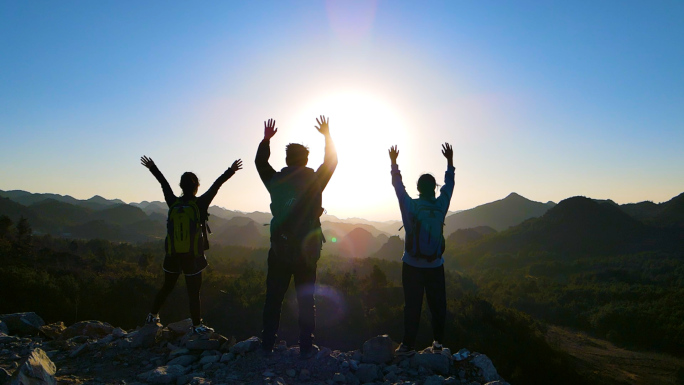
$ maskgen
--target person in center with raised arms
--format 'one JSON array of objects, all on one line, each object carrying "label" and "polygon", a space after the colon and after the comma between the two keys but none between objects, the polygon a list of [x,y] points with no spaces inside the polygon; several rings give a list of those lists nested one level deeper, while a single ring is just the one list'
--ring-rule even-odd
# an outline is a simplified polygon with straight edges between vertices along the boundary
[{"label": "person in center with raised arms", "polygon": [[396,355],[414,355],[415,342],[418,330],[424,294],[425,294],[432,317],[433,340],[432,351],[439,354],[442,350],[446,313],[446,296],[443,252],[445,248],[445,242],[443,234],[443,227],[453,193],[455,169],[453,163],[453,150],[451,145],[445,142],[442,146],[442,153],[447,161],[444,184],[440,189],[440,195],[436,198],[435,193],[437,185],[435,178],[430,174],[422,174],[416,183],[420,196],[416,199],[411,198],[406,191],[397,162],[399,151],[395,145],[389,149],[392,181],[398,200],[405,232],[405,250],[402,257],[402,283],[405,301],[404,312],[404,334],[401,345],[396,349]]},{"label": "person in center with raised arms", "polygon": [[329,119],[320,116],[315,127],[325,138],[325,155],[323,164],[315,171],[307,166],[309,151],[305,146],[291,142],[286,147],[286,166],[278,172],[269,164],[271,138],[276,134],[275,120],[271,119],[264,123],[264,137],[259,145],[255,161],[258,172],[271,197],[270,208],[273,216],[270,227],[271,245],[268,256],[267,288],[263,314],[262,349],[266,354],[272,352],[277,336],[283,299],[293,276],[297,296],[300,334],[299,338],[300,354],[302,358],[309,358],[317,352],[317,347],[313,344],[315,325],[315,307],[314,296],[317,264],[324,240],[321,228],[320,217],[323,213],[322,202],[322,194],[337,166],[337,155],[329,130]]}]

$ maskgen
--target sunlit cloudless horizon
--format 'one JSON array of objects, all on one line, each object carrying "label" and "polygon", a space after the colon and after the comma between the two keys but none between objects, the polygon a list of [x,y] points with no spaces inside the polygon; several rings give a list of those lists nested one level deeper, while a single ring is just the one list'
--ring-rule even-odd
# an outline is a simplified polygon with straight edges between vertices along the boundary
[{"label": "sunlit cloudless horizon", "polygon": [[388,147],[398,145],[400,153],[398,161],[409,193],[417,197],[415,182],[421,173],[430,172],[441,181],[447,164],[439,149],[445,141],[455,146],[456,186],[450,210],[466,209],[502,198],[513,191],[535,201],[558,201],[577,195],[626,203],[649,200],[661,203],[684,191],[684,3],[623,1],[554,3],[528,2],[287,1],[283,2],[170,2],[0,1],[0,189],[66,194],[83,200],[95,195],[132,202],[163,200],[159,185],[138,160],[143,154],[152,158],[175,189],[184,170],[198,173],[201,193],[236,159],[243,158],[244,168],[225,184],[212,204],[239,211],[268,211],[270,199],[255,170],[254,159],[266,119],[277,119],[278,134],[271,140],[271,163],[277,170],[285,166],[285,145],[291,142],[307,144],[311,151],[309,166],[317,169],[323,159],[324,138],[314,130],[316,116],[328,115],[340,163],[324,194],[322,203],[330,215],[384,220],[400,218],[391,180]]}]

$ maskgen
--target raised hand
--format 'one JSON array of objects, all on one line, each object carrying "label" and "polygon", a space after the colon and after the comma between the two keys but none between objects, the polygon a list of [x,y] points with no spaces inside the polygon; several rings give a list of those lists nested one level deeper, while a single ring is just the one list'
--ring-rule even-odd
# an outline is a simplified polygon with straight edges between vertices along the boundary
[{"label": "raised hand", "polygon": [[273,119],[268,119],[270,120],[264,122],[264,140],[270,140],[277,132],[277,128],[275,128],[276,121]]},{"label": "raised hand", "polygon": [[230,168],[232,170],[235,172],[242,169],[242,161],[243,160],[239,159],[235,161],[234,161]]},{"label": "raised hand", "polygon": [[452,146],[448,143],[445,142],[442,146],[442,152],[443,156],[447,159],[449,165],[453,167],[453,150]]},{"label": "raised hand", "polygon": [[394,146],[392,146],[389,150],[389,155],[393,166],[397,164],[396,161],[398,157],[399,153],[399,152],[396,145]]},{"label": "raised hand", "polygon": [[316,119],[318,126],[314,126],[318,131],[319,132],[324,135],[327,136],[329,135],[329,118],[327,118],[327,121],[325,116],[321,115],[320,117]]},{"label": "raised hand", "polygon": [[139,159],[141,160],[141,164],[147,168],[150,169],[154,167],[155,167],[155,165],[152,159],[146,156],[143,156]]}]

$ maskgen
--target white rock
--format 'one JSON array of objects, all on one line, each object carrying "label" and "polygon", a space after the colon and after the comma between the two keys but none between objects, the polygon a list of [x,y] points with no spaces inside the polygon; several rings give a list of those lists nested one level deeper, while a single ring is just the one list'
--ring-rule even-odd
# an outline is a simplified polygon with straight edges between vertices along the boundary
[{"label": "white rock", "polygon": [[486,355],[482,354],[478,354],[470,361],[472,364],[481,369],[483,373],[482,376],[486,382],[490,382],[500,380],[502,378],[498,375],[497,371],[492,362]]},{"label": "white rock", "polygon": [[55,385],[57,382],[55,378],[56,366],[42,349],[36,348],[30,354],[13,374],[11,382],[12,385]]},{"label": "white rock", "polygon": [[235,357],[236,356],[232,353],[224,353],[221,357],[219,362],[223,363],[225,362],[232,361]]},{"label": "white rock", "polygon": [[230,352],[237,355],[239,354],[243,354],[257,350],[261,346],[261,342],[259,338],[254,336],[244,341],[239,342],[230,348]]},{"label": "white rock", "polygon": [[375,363],[379,364],[391,361],[394,356],[394,342],[386,334],[381,336],[377,336],[368,340],[363,344],[361,361],[365,363]]},{"label": "white rock", "polygon": [[179,348],[172,350],[169,354],[169,359],[174,358],[179,356],[186,355],[190,353],[189,349],[185,348]]},{"label": "white rock", "polygon": [[119,327],[118,327],[113,330],[111,335],[112,335],[116,338],[121,338],[127,335],[126,331]]},{"label": "white rock", "polygon": [[186,373],[190,369],[179,365],[171,365],[169,366],[165,366],[159,367],[147,372],[138,375],[138,379],[139,378],[153,384],[168,384],[175,381],[180,376]]},{"label": "white rock", "polygon": [[197,361],[197,357],[193,355],[184,355],[182,356],[178,356],[170,360],[167,364],[167,366],[179,365],[180,366],[186,367]]},{"label": "white rock", "polygon": [[448,374],[451,362],[449,358],[445,356],[440,354],[426,353],[416,353],[411,359],[411,366],[415,368],[419,367],[423,367],[434,371],[443,374]]},{"label": "white rock", "polygon": [[219,361],[221,357],[217,355],[209,355],[204,357],[200,360],[199,364],[204,365],[208,363],[214,363]]}]

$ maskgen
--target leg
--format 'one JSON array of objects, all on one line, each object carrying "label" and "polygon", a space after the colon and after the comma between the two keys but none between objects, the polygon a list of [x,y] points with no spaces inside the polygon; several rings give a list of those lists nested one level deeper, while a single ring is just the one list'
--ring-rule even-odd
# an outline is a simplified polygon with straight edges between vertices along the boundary
[{"label": "leg", "polygon": [[446,313],[446,300],[445,281],[444,266],[431,269],[425,269],[425,286],[427,302],[432,316],[431,320],[433,331],[434,340],[440,343],[444,342],[443,341]]},{"label": "leg", "polygon": [[163,304],[175,286],[177,280],[180,275],[179,273],[173,273],[165,272],[165,280],[163,286],[157,294],[154,301],[152,310],[152,314],[158,314]]},{"label": "leg", "polygon": [[417,335],[421,313],[424,289],[424,284],[420,272],[421,269],[403,263],[402,268],[402,282],[405,300],[404,313],[404,326],[405,330],[404,334],[403,343],[411,348],[415,347],[415,340]]},{"label": "leg", "polygon": [[279,325],[282,302],[290,282],[292,273],[288,267],[277,263],[273,249],[269,249],[268,265],[266,298],[264,306],[263,317],[262,344],[264,349],[268,350],[272,349],[276,338]]},{"label": "leg", "polygon": [[299,320],[300,336],[299,338],[300,348],[305,350],[311,348],[313,342],[315,327],[315,293],[316,271],[317,265],[315,263],[302,266],[298,266],[295,270],[294,275],[294,280],[297,298],[299,313]]},{"label": "leg", "polygon": [[194,275],[186,275],[185,278],[186,286],[189,299],[190,312],[193,324],[193,325],[198,326],[201,322],[201,308],[200,291],[202,283],[202,274],[201,272]]}]

